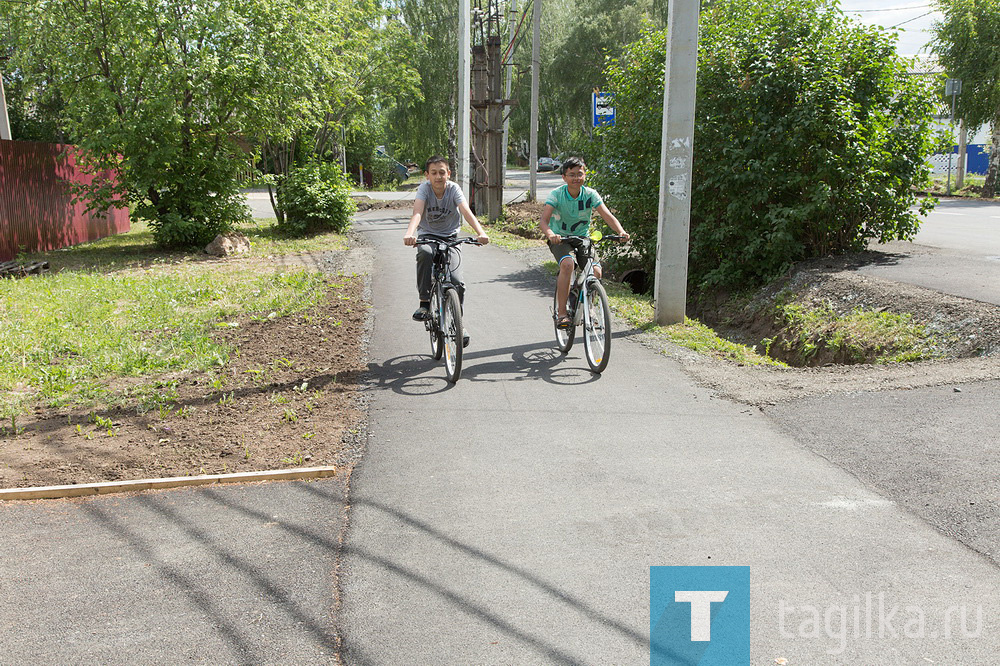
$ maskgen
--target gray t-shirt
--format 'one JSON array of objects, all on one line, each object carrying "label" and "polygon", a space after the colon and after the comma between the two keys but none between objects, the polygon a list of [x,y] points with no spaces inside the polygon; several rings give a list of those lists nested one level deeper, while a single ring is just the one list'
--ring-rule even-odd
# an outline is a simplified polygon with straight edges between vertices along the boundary
[{"label": "gray t-shirt", "polygon": [[424,213],[418,225],[418,232],[431,234],[437,236],[447,237],[458,232],[462,224],[462,218],[458,206],[466,200],[460,187],[451,180],[446,182],[445,190],[441,198],[436,197],[431,185],[427,180],[420,184],[416,192],[415,199],[425,201]]}]

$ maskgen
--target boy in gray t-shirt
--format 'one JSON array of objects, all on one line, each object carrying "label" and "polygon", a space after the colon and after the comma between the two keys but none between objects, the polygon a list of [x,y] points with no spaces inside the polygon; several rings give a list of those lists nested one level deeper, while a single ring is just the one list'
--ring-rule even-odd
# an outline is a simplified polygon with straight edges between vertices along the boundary
[{"label": "boy in gray t-shirt", "polygon": [[[450,170],[446,158],[434,156],[427,160],[424,175],[427,180],[417,188],[411,219],[403,239],[405,245],[415,246],[418,238],[456,238],[464,218],[474,230],[480,243],[487,244],[490,240],[478,220],[473,214],[460,187],[450,179]],[[417,282],[419,306],[413,315],[413,320],[422,321],[429,317],[432,263],[434,250],[432,245],[418,245],[417,250]],[[460,256],[458,246],[452,252],[453,260],[452,275],[461,298],[464,298],[464,283],[458,267]],[[463,344],[468,344],[467,336]]]}]

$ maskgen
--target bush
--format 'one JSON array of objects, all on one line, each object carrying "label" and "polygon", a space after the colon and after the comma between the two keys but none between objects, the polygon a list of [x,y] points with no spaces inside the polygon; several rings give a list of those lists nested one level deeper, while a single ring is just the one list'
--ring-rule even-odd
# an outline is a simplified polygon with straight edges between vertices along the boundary
[{"label": "bush", "polygon": [[284,222],[278,225],[282,230],[292,235],[302,235],[323,231],[345,232],[350,229],[352,217],[357,208],[351,194],[350,183],[337,164],[313,162],[292,170],[284,180],[279,190],[285,215]]},{"label": "bush", "polygon": [[[691,289],[759,285],[804,258],[864,248],[869,240],[887,241],[914,237],[919,217],[909,210],[917,198],[911,188],[927,182],[932,96],[915,77],[907,76],[907,63],[895,54],[891,37],[878,29],[855,25],[838,11],[816,0],[782,0],[777,3],[753,3],[748,0],[720,0],[702,13],[691,203],[689,282]],[[616,92],[617,126],[600,130],[598,141],[605,142],[595,166],[593,183],[636,238],[635,246],[646,269],[654,269],[657,233],[665,32],[649,31],[608,68],[609,87]]]},{"label": "bush", "polygon": [[234,226],[249,219],[249,211],[245,198],[237,188],[236,182],[226,170],[217,171],[207,170],[200,177],[190,173],[171,174],[163,179],[167,184],[155,191],[155,202],[147,201],[133,207],[134,216],[148,219],[153,230],[155,244],[166,249],[201,249],[219,234],[230,231]]}]

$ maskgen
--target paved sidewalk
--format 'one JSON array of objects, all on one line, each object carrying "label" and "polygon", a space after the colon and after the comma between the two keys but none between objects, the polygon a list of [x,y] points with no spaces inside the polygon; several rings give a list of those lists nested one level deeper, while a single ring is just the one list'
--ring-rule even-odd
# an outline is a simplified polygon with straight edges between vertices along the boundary
[{"label": "paved sidewalk", "polygon": [[[993,663],[1000,624],[1000,579],[994,564],[940,533],[898,504],[804,447],[759,411],[718,399],[711,391],[694,385],[675,362],[633,342],[630,330],[617,331],[609,369],[600,378],[589,374],[578,346],[565,358],[553,350],[549,309],[551,281],[495,247],[466,249],[467,317],[473,336],[461,381],[450,387],[428,355],[426,333],[408,319],[414,304],[412,251],[400,242],[406,219],[385,214],[363,216],[357,227],[375,246],[378,263],[374,275],[376,329],[370,356],[374,377],[369,452],[352,479],[352,520],[346,544],[343,627],[349,664],[648,664],[648,566],[653,565],[749,565],[752,579],[752,663],[827,664]],[[913,625],[905,636],[900,619],[869,636],[863,620],[867,599],[900,609],[919,609],[927,618],[921,633]],[[979,635],[942,634],[944,613],[959,606],[983,610]],[[837,634],[841,608],[848,622],[842,639]],[[820,614],[813,626],[809,608]]]},{"label": "paved sidewalk", "polygon": [[[752,585],[752,663],[825,664],[993,664],[1000,639],[1000,578],[996,564],[925,522],[911,506],[921,496],[870,474],[886,467],[893,483],[908,478],[907,457],[920,450],[920,473],[933,473],[977,451],[995,464],[995,419],[981,418],[999,387],[984,383],[935,419],[905,392],[792,403],[768,414],[723,400],[691,381],[674,361],[634,342],[634,331],[616,330],[610,367],[601,378],[589,374],[578,345],[565,358],[554,351],[549,311],[551,280],[496,247],[466,249],[467,317],[473,337],[461,382],[449,388],[440,364],[429,360],[427,334],[409,319],[414,302],[412,250],[400,243],[407,212],[381,210],[359,215],[357,227],[375,246],[375,330],[371,348],[371,423],[368,455],[351,479],[351,523],[344,546],[343,608],[338,610],[338,558],[345,522],[346,479],[209,488],[0,505],[3,552],[0,567],[0,664],[103,663],[330,664],[342,637],[348,664],[648,664],[648,566],[653,565],[749,565]],[[927,390],[916,396],[931,406],[943,398]],[[976,489],[995,503],[995,484]],[[967,610],[968,627],[952,612],[960,607]],[[874,458],[836,456],[872,450]],[[936,491],[925,478],[919,492]]]}]

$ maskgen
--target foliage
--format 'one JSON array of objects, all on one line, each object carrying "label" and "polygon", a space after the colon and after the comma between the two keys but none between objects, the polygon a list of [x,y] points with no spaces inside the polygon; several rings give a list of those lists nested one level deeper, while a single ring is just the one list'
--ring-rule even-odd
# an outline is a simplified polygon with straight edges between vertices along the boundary
[{"label": "foliage", "polygon": [[279,227],[291,235],[300,235],[329,230],[342,233],[350,228],[352,216],[356,211],[356,205],[351,195],[351,185],[338,164],[314,162],[292,170],[284,180],[283,188],[286,217]]},{"label": "foliage", "polygon": [[962,80],[962,92],[957,98],[957,113],[973,131],[986,124],[993,124],[993,141],[988,172],[983,191],[985,197],[994,197],[1000,183],[1000,0],[939,0],[938,5],[945,18],[935,25],[936,36],[933,49],[950,76]]},{"label": "foliage", "polygon": [[90,188],[84,193],[99,207],[116,196],[123,196],[134,215],[151,221],[159,244],[168,247],[198,247],[248,216],[239,187],[262,146],[275,173],[286,174],[291,167],[327,150],[346,114],[355,111],[361,118],[382,86],[402,85],[412,71],[396,60],[402,29],[384,22],[384,14],[377,0],[223,0],[207,3],[167,0],[151,4],[140,0],[66,1],[27,0],[0,4],[0,10],[13,25],[14,67],[41,100],[64,101],[62,124],[92,158],[92,168],[120,168],[123,178],[119,190]]},{"label": "foliage", "polygon": [[434,154],[453,156],[457,98],[458,3],[442,0],[402,0],[397,3],[396,12],[401,22],[408,27],[412,46],[410,62],[418,74],[420,81],[419,88],[395,96],[394,103],[385,116],[386,141],[379,141],[393,146],[395,154],[404,155],[419,163]]},{"label": "foliage", "polygon": [[316,160],[345,161],[349,171],[355,174],[359,165],[367,167],[375,146],[385,143],[385,100],[416,94],[420,78],[410,64],[413,49],[407,28],[389,15],[377,0],[338,0],[317,5],[310,31],[316,38],[311,43],[314,53],[305,57],[303,71],[312,72],[313,78],[303,84],[304,90],[288,89],[283,97],[274,101],[274,108],[281,109],[281,122],[260,132],[257,138],[262,148],[264,171],[276,175],[277,188],[275,212],[279,222],[283,222],[284,213],[282,179],[294,168]]},{"label": "foliage", "polygon": [[[637,39],[646,25],[664,27],[667,2],[663,0],[582,0],[573,3],[545,2],[542,11],[542,35],[540,59],[538,143],[539,154],[556,157],[571,154],[583,155],[590,163],[592,130],[591,94],[594,88],[609,89],[604,70],[607,60],[620,56],[625,45]],[[515,56],[517,76],[512,97],[520,102],[511,113],[511,140],[515,153],[527,158],[530,121],[531,3],[525,5],[528,11],[523,30],[524,37]]]},{"label": "foliage", "polygon": [[[895,54],[891,37],[876,28],[859,27],[820,0],[783,0],[776,4],[753,3],[748,0],[721,0],[702,13],[691,206],[689,279],[694,289],[760,284],[800,259],[862,248],[871,240],[910,239],[916,232],[919,217],[910,210],[916,199],[911,187],[927,182],[932,97],[907,71],[907,63]],[[634,245],[644,266],[653,270],[657,230],[665,32],[647,31],[608,70],[609,83],[616,94],[618,125],[600,132],[603,147],[593,183],[636,238]]]},{"label": "foliage", "polygon": [[827,303],[816,305],[797,302],[784,302],[780,298],[776,306],[776,315],[782,327],[781,334],[766,342],[768,355],[784,358],[796,365],[814,365],[814,359],[821,355],[823,361],[847,364],[873,362],[877,363],[910,362],[935,358],[936,340],[925,326],[914,323],[910,314],[900,314],[856,308],[841,316]]},{"label": "foliage", "polygon": [[67,137],[60,123],[60,117],[64,106],[60,98],[51,95],[42,99],[36,99],[31,89],[24,81],[20,73],[16,71],[2,71],[8,113],[11,135],[14,140],[53,143],[71,143],[71,139]]}]

